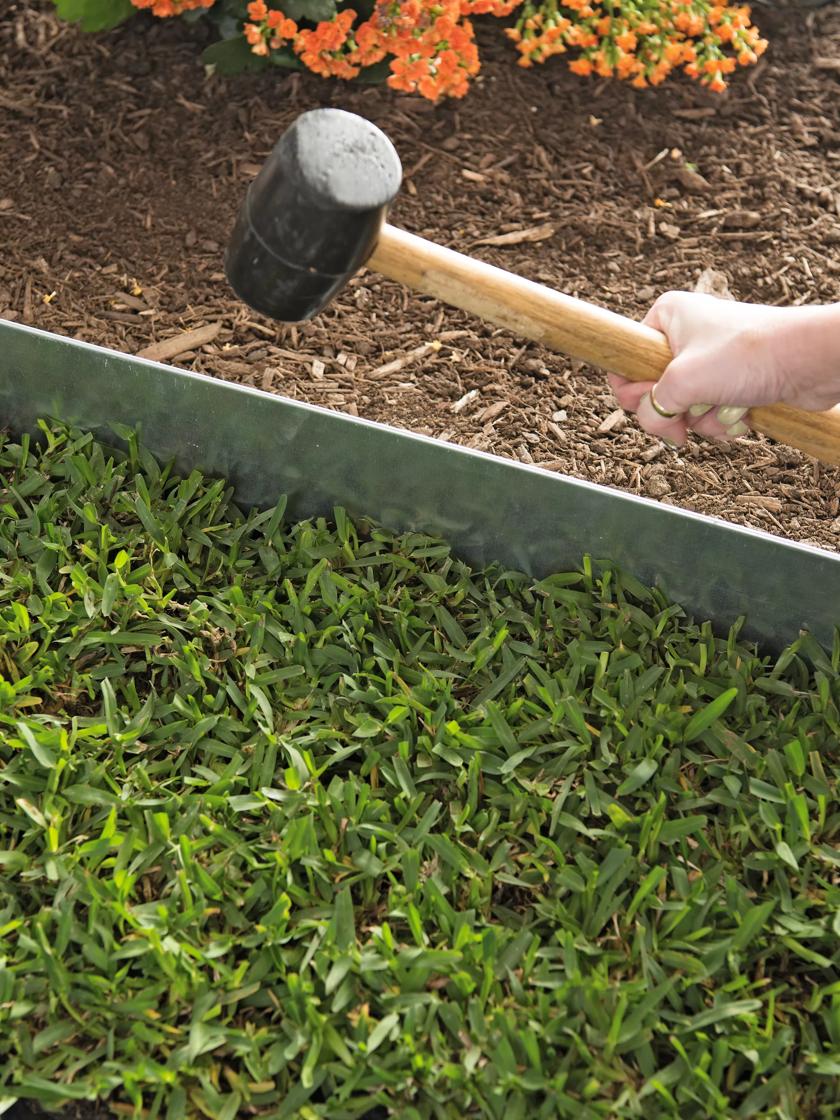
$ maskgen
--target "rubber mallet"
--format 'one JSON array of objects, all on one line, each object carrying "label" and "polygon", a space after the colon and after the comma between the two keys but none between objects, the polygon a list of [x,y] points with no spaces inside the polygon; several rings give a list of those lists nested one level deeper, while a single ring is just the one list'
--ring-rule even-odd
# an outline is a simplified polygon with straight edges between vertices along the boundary
[{"label": "rubber mallet", "polygon": [[[227,277],[237,295],[250,307],[274,319],[290,322],[308,320],[320,312],[362,266],[557,350],[633,380],[658,380],[673,356],[664,335],[633,320],[438,245],[387,224],[384,218],[401,185],[402,167],[388,136],[364,118],[335,108],[305,112],[284,133],[250,187],[229,244],[225,262]],[[840,464],[840,408],[812,413],[781,405],[754,408],[748,418],[753,428],[826,462]]]}]

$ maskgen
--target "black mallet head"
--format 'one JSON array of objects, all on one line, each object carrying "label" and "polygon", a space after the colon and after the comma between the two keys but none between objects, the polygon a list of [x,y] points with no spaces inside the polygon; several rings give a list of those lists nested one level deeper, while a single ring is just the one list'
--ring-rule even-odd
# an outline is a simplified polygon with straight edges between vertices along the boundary
[{"label": "black mallet head", "polygon": [[402,173],[399,157],[385,134],[365,119],[342,110],[318,109],[302,114],[282,136],[248,191],[224,259],[227,277],[238,298],[256,310],[277,320],[298,321],[314,317],[363,265],[372,252],[388,208],[400,188]]}]

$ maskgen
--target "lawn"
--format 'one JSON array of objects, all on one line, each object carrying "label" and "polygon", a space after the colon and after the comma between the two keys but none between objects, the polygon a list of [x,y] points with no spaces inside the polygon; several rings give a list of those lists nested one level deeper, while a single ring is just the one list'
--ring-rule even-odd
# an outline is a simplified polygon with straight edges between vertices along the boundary
[{"label": "lawn", "polygon": [[0,451],[3,511],[0,549],[0,1097],[48,1104],[107,1098],[120,1114],[149,1117],[404,1118],[833,1117],[840,1103],[840,887],[837,883],[840,637],[828,652],[805,636],[775,659],[764,657],[732,631],[722,638],[628,576],[583,566],[539,581],[499,568],[473,572],[435,538],[394,535],[336,510],[332,521],[285,522],[283,507],[242,514],[222,481],[175,477],[131,442],[121,458],[83,433],[45,426],[46,445],[7,440]]}]

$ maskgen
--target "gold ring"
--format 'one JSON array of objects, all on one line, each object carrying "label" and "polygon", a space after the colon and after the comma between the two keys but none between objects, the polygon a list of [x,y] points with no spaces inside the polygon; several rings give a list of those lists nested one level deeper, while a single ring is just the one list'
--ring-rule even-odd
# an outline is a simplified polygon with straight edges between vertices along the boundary
[{"label": "gold ring", "polygon": [[662,417],[666,419],[673,419],[681,414],[677,412],[669,412],[662,407],[656,399],[654,389],[656,387],[652,387],[649,394],[650,403],[655,412]]}]

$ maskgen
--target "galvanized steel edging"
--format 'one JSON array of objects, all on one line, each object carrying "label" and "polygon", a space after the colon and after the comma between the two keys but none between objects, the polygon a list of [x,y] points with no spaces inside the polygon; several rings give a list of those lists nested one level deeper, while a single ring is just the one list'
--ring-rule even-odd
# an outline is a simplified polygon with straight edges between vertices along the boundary
[{"label": "galvanized steel edging", "polygon": [[18,433],[33,429],[38,417],[61,419],[93,431],[114,444],[112,423],[136,426],[147,449],[185,472],[195,467],[230,480],[242,505],[270,506],[285,492],[293,518],[327,514],[338,504],[397,530],[411,528],[443,535],[468,562],[480,565],[494,560],[537,576],[577,566],[584,553],[613,562],[646,583],[658,585],[697,618],[708,618],[723,629],[742,613],[748,616],[747,634],[774,649],[795,638],[803,627],[827,645],[840,621],[840,555],[487,454],[7,322],[0,322],[0,425]]}]

